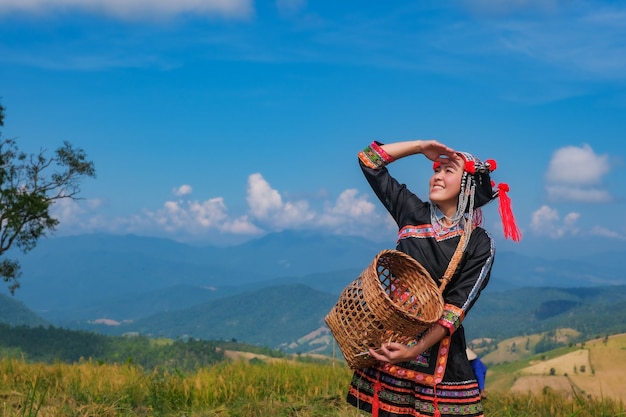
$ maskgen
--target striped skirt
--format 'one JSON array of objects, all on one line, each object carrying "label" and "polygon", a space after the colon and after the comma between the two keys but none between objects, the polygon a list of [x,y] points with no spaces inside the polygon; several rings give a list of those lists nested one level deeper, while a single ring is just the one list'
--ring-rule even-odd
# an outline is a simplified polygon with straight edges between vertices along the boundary
[{"label": "striped skirt", "polygon": [[458,417],[483,417],[483,409],[478,385],[475,380],[463,382],[441,382],[434,387],[420,384],[412,380],[401,379],[372,368],[368,368],[363,370],[355,371],[351,383],[347,399],[350,404],[364,411],[371,413],[373,417],[421,417],[425,416]]}]

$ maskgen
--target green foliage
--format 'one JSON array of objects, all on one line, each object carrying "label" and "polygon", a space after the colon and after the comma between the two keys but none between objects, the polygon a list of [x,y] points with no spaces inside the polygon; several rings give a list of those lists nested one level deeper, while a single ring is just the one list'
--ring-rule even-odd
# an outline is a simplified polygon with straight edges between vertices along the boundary
[{"label": "green foliage", "polygon": [[11,326],[0,323],[0,351],[12,352],[11,356],[16,357],[16,348],[22,353],[27,361],[51,363],[59,362],[75,363],[88,358],[103,363],[133,364],[146,369],[157,369],[178,370],[188,372],[224,360],[224,355],[215,342],[200,341],[191,339],[186,341],[178,340],[167,343],[157,343],[146,337],[118,337],[99,335],[92,332],[68,330],[52,326],[46,327]]},{"label": "green foliage", "polygon": [[535,317],[539,320],[545,320],[549,318],[563,314],[583,304],[580,302],[569,300],[548,300],[540,305],[535,312]]},{"label": "green foliage", "polygon": [[35,326],[44,325],[48,325],[48,323],[29,309],[21,302],[8,295],[0,294],[0,322],[15,326],[20,325]]},{"label": "green foliage", "polygon": [[[36,154],[27,154],[19,150],[15,140],[4,138],[0,137],[0,256],[14,246],[23,252],[27,252],[35,247],[39,239],[55,229],[60,221],[50,215],[50,208],[54,202],[64,199],[75,199],[80,190],[79,186],[83,177],[95,177],[95,170],[93,162],[87,160],[86,154],[82,149],[73,147],[70,143],[66,142],[54,152],[54,156],[47,157],[43,150]],[[0,262],[0,274],[12,293],[19,287],[20,266],[16,260],[4,259]],[[0,104],[0,128],[4,123],[4,108]]]},{"label": "green foliage", "polygon": [[37,415],[41,407],[47,393],[47,387],[43,381],[38,377],[36,377],[34,382],[27,393],[25,403],[25,405],[22,409],[22,415],[24,416],[33,417]]},{"label": "green foliage", "polygon": [[[626,286],[608,286],[591,288],[564,288],[532,287],[500,292],[485,292],[464,321],[467,337],[470,340],[482,338],[501,340],[522,335],[536,334],[559,328],[571,328],[580,332],[580,340],[597,337],[599,332],[603,334],[618,334],[626,331]],[[549,350],[558,345],[545,340],[539,347],[539,351]]]},{"label": "green foliage", "polygon": [[182,410],[189,410],[192,406],[194,397],[192,392],[186,390],[183,383],[184,377],[179,373],[170,374],[158,370],[152,373],[148,387],[147,405],[153,411],[156,416],[167,416]]},{"label": "green foliage", "polygon": [[162,336],[172,338],[182,337],[186,335],[205,340],[237,340],[275,348],[282,347],[281,344],[289,343],[309,332],[324,326],[323,318],[337,300],[336,296],[312,289],[304,284],[290,284],[268,287],[200,304],[186,309],[160,313],[131,323],[117,326],[115,330],[121,332],[138,332],[142,334]]},{"label": "green foliage", "polygon": [[562,342],[559,342],[556,336],[556,332],[553,330],[545,333],[542,337],[537,343],[534,348],[534,353],[538,354],[550,351],[556,349],[560,347],[564,347],[566,344]]}]

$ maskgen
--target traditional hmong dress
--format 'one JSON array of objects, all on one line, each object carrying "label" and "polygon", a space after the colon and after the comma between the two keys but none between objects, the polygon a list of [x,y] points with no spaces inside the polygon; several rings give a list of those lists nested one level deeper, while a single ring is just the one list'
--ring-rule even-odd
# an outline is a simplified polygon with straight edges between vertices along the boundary
[{"label": "traditional hmong dress", "polygon": [[[444,312],[439,322],[449,330],[449,335],[412,361],[394,365],[386,363],[354,372],[347,400],[351,404],[378,417],[413,416],[470,416],[475,417],[484,415],[477,381],[466,355],[466,343],[462,321],[488,282],[495,251],[492,239],[484,229],[477,227],[473,231],[457,270],[443,293],[444,303]],[[358,155],[362,169],[373,190],[399,226],[397,249],[417,259],[437,282],[443,276],[463,232],[462,225],[444,229],[438,222],[431,219],[431,204],[427,201],[423,201],[392,177],[385,166],[393,160],[374,142]]]}]

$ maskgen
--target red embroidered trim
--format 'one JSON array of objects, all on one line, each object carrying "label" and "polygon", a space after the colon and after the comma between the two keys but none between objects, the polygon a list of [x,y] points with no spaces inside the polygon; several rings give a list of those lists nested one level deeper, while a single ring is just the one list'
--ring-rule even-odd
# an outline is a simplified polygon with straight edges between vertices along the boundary
[{"label": "red embroidered trim", "polygon": [[454,333],[461,323],[464,318],[464,311],[460,308],[454,305],[450,304],[445,304],[443,313],[441,317],[438,321],[439,324],[445,327],[449,330],[450,334]]},{"label": "red embroidered trim", "polygon": [[369,146],[375,151],[376,151],[386,164],[393,162],[395,159],[384,151],[384,149],[378,143],[374,142]]},{"label": "red embroidered trim", "polygon": [[439,345],[439,349],[436,355],[436,362],[434,372],[432,375],[424,372],[408,369],[395,365],[389,363],[381,364],[378,369],[394,376],[405,379],[410,379],[422,384],[433,386],[441,382],[443,378],[447,364],[451,340],[451,336],[446,336],[441,341]]}]

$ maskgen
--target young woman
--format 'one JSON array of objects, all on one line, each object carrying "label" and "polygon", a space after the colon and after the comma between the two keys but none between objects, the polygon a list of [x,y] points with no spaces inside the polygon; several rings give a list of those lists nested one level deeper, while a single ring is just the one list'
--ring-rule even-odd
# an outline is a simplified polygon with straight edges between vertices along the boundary
[{"label": "young woman", "polygon": [[[463,254],[455,273],[443,292],[444,312],[440,320],[420,335],[415,335],[415,343],[385,343],[377,349],[370,349],[369,354],[379,361],[377,366],[355,371],[348,394],[348,402],[376,417],[425,416],[483,416],[483,410],[478,384],[466,354],[466,344],[462,321],[488,283],[495,252],[493,239],[482,227],[481,206],[499,197],[505,236],[518,241],[521,236],[513,218],[505,184],[494,187],[489,174],[497,167],[494,160],[482,162],[468,153],[458,152],[434,140],[417,140],[387,144],[374,142],[359,154],[360,165],[373,190],[399,227],[397,249],[413,257],[426,268],[433,279],[439,282],[459,244]],[[422,200],[389,174],[386,165],[398,159],[420,153],[433,162],[434,172],[429,182],[429,200]]]}]

